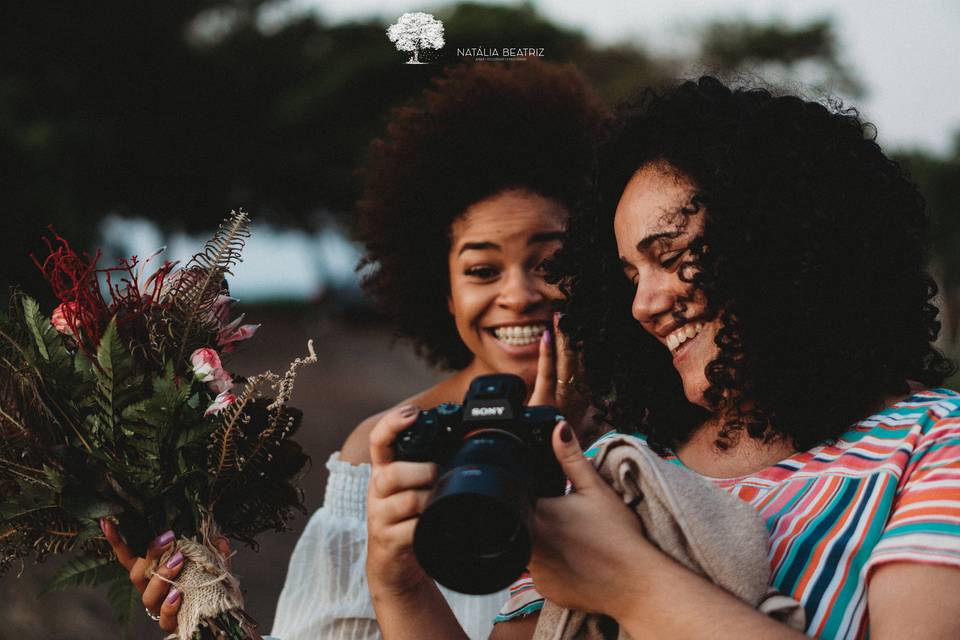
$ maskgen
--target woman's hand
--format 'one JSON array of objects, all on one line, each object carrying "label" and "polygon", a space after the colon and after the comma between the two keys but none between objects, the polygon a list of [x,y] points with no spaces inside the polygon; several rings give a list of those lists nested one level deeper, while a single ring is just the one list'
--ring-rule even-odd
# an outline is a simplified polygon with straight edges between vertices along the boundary
[{"label": "woman's hand", "polygon": [[636,568],[653,569],[656,561],[664,555],[646,540],[640,520],[599,475],[589,460],[585,458],[575,436],[567,423],[562,422],[555,428],[552,438],[554,453],[574,487],[574,492],[564,497],[538,499],[533,520],[534,551],[529,568],[538,591],[547,598],[562,606],[582,611],[605,613],[614,617],[643,593],[651,577],[646,570],[637,575]]},{"label": "woman's hand", "polygon": [[[160,558],[174,542],[174,532],[169,531],[157,537],[148,547],[145,558],[136,557],[122,539],[114,523],[105,519],[101,519],[101,528],[117,559],[129,573],[130,581],[142,597],[142,602],[147,611],[153,616],[159,615],[159,626],[162,631],[173,632],[177,627],[177,616],[182,600],[182,594],[163,579],[172,580],[179,574],[184,565],[184,557],[177,551],[166,563],[158,566],[153,576],[148,580],[145,575],[146,566]],[[230,548],[226,538],[221,537],[217,541],[217,546],[224,557],[230,557]]]},{"label": "woman's hand", "polygon": [[419,516],[423,511],[437,477],[436,464],[421,462],[395,461],[393,443],[399,433],[413,424],[420,409],[413,405],[406,405],[387,412],[376,425],[370,435],[370,453],[372,467],[367,499],[368,552],[366,567],[370,589],[374,596],[390,597],[411,592],[429,580],[414,556],[413,547],[413,534]]},{"label": "woman's hand", "polygon": [[578,427],[582,421],[589,403],[587,398],[579,392],[577,384],[582,370],[578,356],[565,335],[558,328],[560,313],[554,313],[552,331],[545,332],[539,348],[538,370],[533,392],[529,401],[530,406],[549,405],[558,408],[572,425]]}]

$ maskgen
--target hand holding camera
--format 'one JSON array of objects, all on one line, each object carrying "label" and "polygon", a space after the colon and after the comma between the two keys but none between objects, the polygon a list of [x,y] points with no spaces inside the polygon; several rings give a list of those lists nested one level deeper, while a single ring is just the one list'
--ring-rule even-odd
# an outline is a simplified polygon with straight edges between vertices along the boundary
[{"label": "hand holding camera", "polygon": [[[552,406],[524,407],[525,385],[519,377],[501,374],[477,377],[469,387],[463,405],[445,404],[422,412],[410,406],[388,413],[370,435],[374,470],[368,503],[371,541],[368,562],[375,575],[398,587],[421,580],[424,572],[444,586],[465,593],[490,593],[508,586],[526,567],[532,547],[528,518],[538,497],[563,495],[566,480],[551,448],[551,433],[562,418]],[[417,561],[411,564],[410,551],[414,551]],[[435,489],[431,491],[433,480],[439,478]],[[411,546],[410,528],[415,528]]]}]

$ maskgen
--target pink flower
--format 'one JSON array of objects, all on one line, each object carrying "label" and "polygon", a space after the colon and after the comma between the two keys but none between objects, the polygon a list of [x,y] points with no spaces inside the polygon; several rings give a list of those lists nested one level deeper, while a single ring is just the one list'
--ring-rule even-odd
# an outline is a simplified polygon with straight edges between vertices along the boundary
[{"label": "pink flower", "polygon": [[199,381],[204,382],[209,382],[216,379],[216,372],[221,369],[222,365],[218,354],[214,349],[207,347],[196,349],[191,355],[190,359],[195,378]]},{"label": "pink flower", "polygon": [[224,353],[230,353],[235,349],[236,343],[248,339],[253,336],[260,326],[259,324],[254,324],[240,325],[245,315],[241,314],[237,319],[221,329],[217,339],[218,344]]},{"label": "pink flower", "polygon": [[215,350],[208,347],[196,349],[191,356],[191,365],[193,369],[195,380],[202,382],[206,382],[211,390],[222,394],[234,386],[231,374],[222,368],[219,356]]},{"label": "pink flower", "polygon": [[79,311],[79,306],[77,302],[72,301],[63,303],[56,307],[53,312],[51,318],[51,324],[57,331],[65,335],[74,336],[74,332],[70,322],[76,322],[76,317]]},{"label": "pink flower", "polygon": [[210,316],[216,320],[220,329],[225,328],[229,323],[229,318],[232,305],[238,300],[225,294],[220,294],[214,303],[210,312]]},{"label": "pink flower", "polygon": [[206,410],[203,417],[207,417],[218,414],[227,407],[235,403],[237,399],[235,395],[227,391],[223,391],[216,397],[214,401]]},{"label": "pink flower", "polygon": [[218,393],[222,393],[232,388],[234,384],[230,373],[221,368],[214,370],[212,379],[208,381],[208,387],[212,390]]}]

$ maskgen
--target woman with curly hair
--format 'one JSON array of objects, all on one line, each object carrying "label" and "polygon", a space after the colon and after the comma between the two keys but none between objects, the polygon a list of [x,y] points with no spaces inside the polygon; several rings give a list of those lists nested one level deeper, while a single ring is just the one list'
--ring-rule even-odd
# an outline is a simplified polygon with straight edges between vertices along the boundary
[{"label": "woman with curly hair", "polygon": [[[525,61],[512,65],[463,65],[444,72],[419,102],[394,111],[387,124],[387,135],[373,143],[358,211],[359,234],[366,246],[364,287],[394,323],[399,335],[412,341],[419,355],[435,366],[453,371],[447,378],[399,404],[430,408],[444,402],[461,402],[473,377],[489,373],[514,373],[523,378],[532,392],[541,337],[551,329],[557,289],[543,280],[545,261],[557,251],[569,212],[586,191],[595,143],[607,111],[573,68]],[[364,500],[370,475],[368,434],[383,413],[363,421],[326,465],[330,473],[323,507],[313,516],[295,550],[277,612],[273,634],[285,640],[312,638],[352,640],[379,636],[364,573],[367,541]],[[446,598],[471,637],[486,637],[504,595],[472,597],[445,590]]]},{"label": "woman with curly hair", "polygon": [[[807,634],[827,638],[960,638],[960,394],[936,387],[956,368],[930,345],[939,332],[934,283],[924,270],[925,219],[923,199],[898,165],[883,154],[872,130],[855,112],[756,89],[732,89],[707,76],[663,91],[649,91],[622,112],[618,128],[601,151],[596,206],[575,211],[556,266],[569,302],[560,326],[580,351],[593,400],[617,429],[634,434],[662,456],[754,506],[769,530],[771,586],[803,604]],[[561,606],[611,616],[630,637],[788,638],[803,635],[752,608],[669,557],[648,541],[633,511],[601,480],[568,426],[561,422],[553,436],[553,447],[575,489],[569,496],[538,501],[534,522],[535,547],[530,578],[514,587],[524,606],[511,607],[492,638],[531,638],[541,594]],[[394,580],[373,590],[381,624],[387,637],[461,637],[453,619],[401,555],[368,570]],[[386,444],[411,418],[389,413],[370,436],[375,473],[391,478],[392,500],[421,485],[390,461]]]},{"label": "woman with curly hair", "polygon": [[[609,112],[574,68],[526,60],[510,65],[461,65],[445,70],[417,102],[392,111],[384,138],[373,141],[358,209],[359,234],[366,247],[364,287],[394,324],[399,336],[411,340],[418,354],[432,365],[453,371],[444,380],[400,403],[402,412],[462,400],[473,377],[494,372],[520,375],[531,392],[538,372],[538,355],[550,339],[558,290],[544,280],[545,262],[557,252],[570,209],[586,194],[596,141]],[[371,478],[368,435],[385,411],[362,422],[326,464],[329,474],[323,507],[312,516],[291,558],[272,633],[283,640],[363,640],[380,637],[363,566],[367,555],[366,496]],[[154,578],[145,579],[141,558],[130,575],[148,609],[166,631],[174,630],[181,600],[167,584],[183,566],[162,567]],[[448,603],[471,638],[487,637],[505,594],[474,597],[443,590]],[[552,378],[537,387],[544,401],[583,404],[570,389]],[[556,338],[556,369],[566,382],[573,366],[560,337]],[[128,553],[114,529],[107,532],[118,554]],[[166,547],[160,538],[147,552],[159,556]],[[371,551],[384,545],[372,538]],[[402,512],[393,504],[393,517]]]}]

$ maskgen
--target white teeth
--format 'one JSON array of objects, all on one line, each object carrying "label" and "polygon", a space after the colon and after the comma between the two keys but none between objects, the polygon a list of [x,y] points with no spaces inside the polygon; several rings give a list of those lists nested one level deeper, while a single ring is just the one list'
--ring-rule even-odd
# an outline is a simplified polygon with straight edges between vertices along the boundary
[{"label": "white teeth", "polygon": [[517,326],[511,326],[497,327],[493,331],[498,340],[510,345],[525,345],[533,343],[539,340],[546,328],[546,325],[519,325]]},{"label": "white teeth", "polygon": [[674,331],[666,337],[666,342],[670,351],[676,351],[683,343],[699,334],[705,325],[701,322],[687,324]]}]

